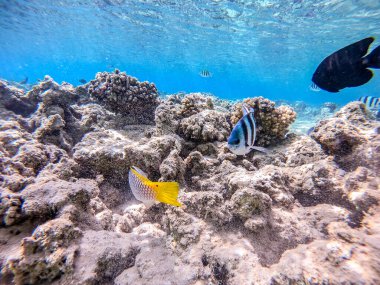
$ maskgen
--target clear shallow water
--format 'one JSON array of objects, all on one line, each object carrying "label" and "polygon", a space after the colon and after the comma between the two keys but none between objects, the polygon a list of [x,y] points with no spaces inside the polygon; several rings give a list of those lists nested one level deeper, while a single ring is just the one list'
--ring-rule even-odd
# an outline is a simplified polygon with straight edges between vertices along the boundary
[{"label": "clear shallow water", "polygon": [[[91,81],[96,72],[118,68],[142,80],[154,81],[161,92],[194,91],[211,92],[222,98],[234,99],[261,95],[271,99],[302,100],[314,104],[330,101],[343,104],[365,95],[379,96],[380,72],[375,70],[375,77],[367,84],[358,88],[344,89],[338,95],[322,91],[317,93],[309,90],[311,76],[320,61],[329,54],[353,42],[369,36],[378,37],[372,48],[380,44],[380,1],[366,0],[332,0],[304,1],[300,0],[286,1],[275,0],[253,1],[232,1],[216,0],[212,1],[144,0],[48,1],[44,0],[16,1],[0,0],[0,78],[19,81],[28,75],[30,83],[49,73],[57,82],[66,81],[76,85],[81,77]],[[198,73],[205,68],[214,74],[212,78],[201,78]]]}]

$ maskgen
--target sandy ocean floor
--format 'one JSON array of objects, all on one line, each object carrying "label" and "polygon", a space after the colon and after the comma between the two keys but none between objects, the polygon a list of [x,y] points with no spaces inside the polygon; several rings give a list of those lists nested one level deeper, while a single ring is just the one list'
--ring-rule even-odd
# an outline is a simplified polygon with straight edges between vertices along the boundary
[{"label": "sandy ocean floor", "polygon": [[[199,285],[220,284],[380,284],[380,219],[379,192],[380,148],[379,124],[360,102],[354,102],[340,108],[331,105],[314,108],[298,104],[282,106],[262,97],[249,98],[244,101],[255,109],[255,117],[258,128],[256,145],[269,148],[268,155],[253,151],[245,156],[236,156],[225,146],[232,127],[242,117],[241,102],[230,102],[200,93],[178,94],[160,98],[154,84],[137,80],[119,71],[112,73],[98,73],[95,79],[85,85],[75,87],[69,84],[58,84],[48,77],[27,92],[0,80],[0,248],[1,284],[147,284]],[[140,167],[152,181],[178,181],[181,186],[180,196],[181,208],[158,203],[148,208],[133,198],[128,183],[128,172],[131,166]],[[314,130],[307,136],[305,131],[314,126]]]}]

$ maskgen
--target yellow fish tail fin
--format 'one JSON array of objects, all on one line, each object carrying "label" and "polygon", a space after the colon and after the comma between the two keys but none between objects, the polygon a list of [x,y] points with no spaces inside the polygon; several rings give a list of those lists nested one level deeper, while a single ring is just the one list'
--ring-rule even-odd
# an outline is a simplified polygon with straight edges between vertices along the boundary
[{"label": "yellow fish tail fin", "polygon": [[179,206],[183,205],[176,199],[178,198],[179,190],[179,184],[176,182],[152,182],[149,186],[156,190],[156,200],[160,202],[179,207]]}]

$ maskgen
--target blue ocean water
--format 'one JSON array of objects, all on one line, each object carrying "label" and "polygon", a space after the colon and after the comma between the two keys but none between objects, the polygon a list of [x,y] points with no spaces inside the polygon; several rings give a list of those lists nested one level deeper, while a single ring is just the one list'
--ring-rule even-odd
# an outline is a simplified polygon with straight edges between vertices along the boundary
[{"label": "blue ocean water", "polygon": [[[328,101],[344,104],[365,95],[379,96],[380,72],[375,70],[375,76],[368,84],[355,88],[347,88],[336,94],[323,91],[317,93],[309,90],[310,80],[315,69],[324,58],[340,48],[369,36],[378,37],[371,49],[380,44],[380,1],[368,0],[256,0],[218,0],[206,1],[184,0],[61,0],[57,1],[41,0],[0,0],[0,77],[9,80],[20,81],[28,76],[30,84],[47,74],[59,82],[64,81],[77,85],[80,79],[92,80],[98,71],[112,71],[115,67],[139,79],[154,82],[161,93],[172,93],[180,91],[191,92],[195,91],[210,92],[219,97],[230,99],[240,99],[259,95],[271,99],[302,100],[311,104],[318,104]],[[210,79],[199,76],[201,70],[209,70],[213,75]]]}]

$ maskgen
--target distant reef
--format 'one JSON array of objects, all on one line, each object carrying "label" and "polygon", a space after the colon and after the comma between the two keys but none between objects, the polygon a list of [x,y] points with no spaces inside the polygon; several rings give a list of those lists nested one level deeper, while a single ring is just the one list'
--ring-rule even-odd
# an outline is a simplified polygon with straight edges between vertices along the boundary
[{"label": "distant reef", "polygon": [[[247,98],[243,101],[254,109],[258,129],[257,144],[269,148],[269,154],[253,152],[243,157],[234,155],[225,145],[233,125],[242,117],[241,102],[230,102],[205,93],[175,94],[162,97],[153,83],[142,82],[116,69],[113,73],[98,73],[94,80],[77,87],[67,83],[57,84],[49,76],[27,91],[0,80],[0,284],[158,284],[194,285],[297,284],[380,284],[380,207],[379,203],[380,143],[380,123],[375,121],[360,102],[354,102],[340,108],[333,103],[328,103],[316,110],[300,102],[295,103],[273,102],[262,97]],[[147,208],[133,199],[128,184],[128,170],[133,165],[142,169],[154,181],[178,181],[181,186],[180,200],[184,205],[180,208],[159,204]],[[299,118],[321,118],[307,136],[290,131],[298,112]]]}]

